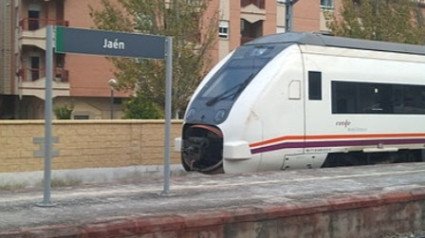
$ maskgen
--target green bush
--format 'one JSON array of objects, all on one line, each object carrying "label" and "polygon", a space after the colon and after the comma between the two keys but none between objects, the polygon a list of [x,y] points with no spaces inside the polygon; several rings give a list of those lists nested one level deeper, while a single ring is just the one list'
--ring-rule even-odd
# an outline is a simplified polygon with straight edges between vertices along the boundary
[{"label": "green bush", "polygon": [[69,105],[67,104],[64,105],[59,107],[55,107],[54,110],[55,115],[57,119],[71,119],[72,112],[74,108],[74,105],[72,104]]},{"label": "green bush", "polygon": [[124,119],[157,119],[164,118],[161,108],[152,101],[140,96],[136,97],[134,97],[127,101],[126,106],[125,112]]}]

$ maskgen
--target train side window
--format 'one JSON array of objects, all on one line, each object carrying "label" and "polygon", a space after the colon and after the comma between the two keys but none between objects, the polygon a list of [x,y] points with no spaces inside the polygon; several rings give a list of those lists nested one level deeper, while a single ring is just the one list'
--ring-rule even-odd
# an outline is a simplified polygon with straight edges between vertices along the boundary
[{"label": "train side window", "polygon": [[359,103],[359,107],[360,112],[369,113],[382,113],[380,114],[392,113],[393,109],[392,89],[392,85],[387,84],[361,83],[363,84],[358,84],[359,88],[358,87],[359,93],[358,91],[359,99],[358,97]]},{"label": "train side window", "polygon": [[322,100],[322,77],[321,72],[314,71],[310,71],[308,72],[309,92],[309,100]]},{"label": "train side window", "polygon": [[351,113],[374,114],[425,114],[425,86],[419,85],[388,84],[382,83],[350,82],[332,81],[332,113]]},{"label": "train side window", "polygon": [[358,108],[359,100],[357,100],[358,96],[358,85],[353,83],[345,82],[338,82],[332,81],[331,86],[332,84],[332,113],[357,113]]}]

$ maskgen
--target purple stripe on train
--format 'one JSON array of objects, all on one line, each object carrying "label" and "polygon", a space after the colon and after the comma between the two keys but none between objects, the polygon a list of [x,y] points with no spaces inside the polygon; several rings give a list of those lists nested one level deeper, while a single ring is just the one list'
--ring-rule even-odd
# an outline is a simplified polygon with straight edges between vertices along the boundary
[{"label": "purple stripe on train", "polygon": [[403,144],[410,144],[425,143],[425,138],[416,138],[414,139],[387,139],[367,140],[345,141],[318,141],[296,142],[285,142],[273,145],[261,147],[259,148],[251,149],[251,153],[254,154],[273,151],[275,150],[295,148],[301,148],[324,147],[332,147],[355,146],[366,146],[382,144],[386,145]]}]

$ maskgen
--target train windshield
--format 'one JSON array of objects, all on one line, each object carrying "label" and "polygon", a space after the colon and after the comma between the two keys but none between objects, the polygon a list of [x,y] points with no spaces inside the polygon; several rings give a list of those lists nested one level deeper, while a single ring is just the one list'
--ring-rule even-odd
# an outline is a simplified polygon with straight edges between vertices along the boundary
[{"label": "train windshield", "polygon": [[236,98],[265,65],[288,45],[269,45],[265,46],[251,45],[247,45],[239,48],[223,67],[219,70],[207,84],[201,93],[201,97],[207,100],[207,105],[212,106],[217,102],[223,100],[235,100]]}]

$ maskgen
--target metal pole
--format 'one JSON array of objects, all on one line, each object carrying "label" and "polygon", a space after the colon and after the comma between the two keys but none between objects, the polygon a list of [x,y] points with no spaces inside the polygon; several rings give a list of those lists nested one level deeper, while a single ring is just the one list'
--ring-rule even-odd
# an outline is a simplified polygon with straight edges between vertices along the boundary
[{"label": "metal pole", "polygon": [[285,32],[289,32],[292,31],[293,19],[293,5],[299,0],[286,0],[285,3]]},{"label": "metal pole", "polygon": [[46,70],[45,93],[45,124],[44,147],[44,191],[43,200],[41,203],[37,203],[37,206],[44,207],[51,207],[56,205],[50,201],[51,189],[51,174],[52,142],[52,90],[53,68],[53,26],[48,25],[46,29]]},{"label": "metal pole", "polygon": [[112,120],[114,117],[114,105],[113,107],[114,101],[114,91],[111,87],[110,102],[110,119]]},{"label": "metal pole", "polygon": [[291,13],[290,15],[292,7],[290,0],[286,0],[285,3],[285,32],[287,32],[291,31]]},{"label": "metal pole", "polygon": [[111,120],[114,119],[114,88],[117,84],[117,80],[113,78],[111,78],[110,80],[109,78],[108,84],[110,87],[110,118]]},{"label": "metal pole", "polygon": [[172,38],[167,36],[166,41],[166,87],[165,110],[165,131],[164,154],[164,186],[163,190],[162,195],[168,195],[170,191],[170,135],[171,121],[172,89]]}]

